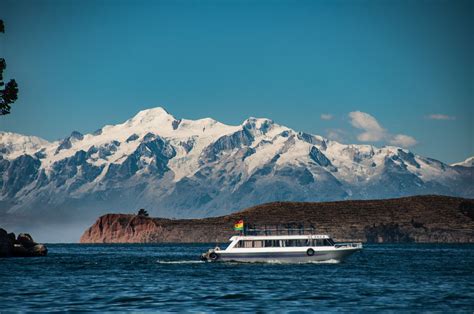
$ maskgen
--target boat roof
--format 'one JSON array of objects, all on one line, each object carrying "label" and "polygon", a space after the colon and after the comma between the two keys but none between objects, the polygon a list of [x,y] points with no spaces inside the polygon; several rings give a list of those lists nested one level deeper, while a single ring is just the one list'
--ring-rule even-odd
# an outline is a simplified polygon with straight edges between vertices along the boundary
[{"label": "boat roof", "polygon": [[240,235],[232,236],[229,241],[240,240],[282,240],[303,239],[330,239],[329,235],[311,235],[307,234],[305,235],[270,235],[264,236],[266,235],[258,236],[246,236]]}]

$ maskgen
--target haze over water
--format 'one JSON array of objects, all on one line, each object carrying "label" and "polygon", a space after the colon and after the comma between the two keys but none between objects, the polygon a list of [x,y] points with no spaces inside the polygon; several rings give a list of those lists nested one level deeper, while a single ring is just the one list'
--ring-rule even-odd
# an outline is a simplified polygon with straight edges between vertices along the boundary
[{"label": "haze over water", "polygon": [[198,255],[213,245],[200,244],[192,245],[163,244],[147,245],[100,245],[50,244],[50,254],[44,258],[23,259],[19,258],[0,259],[0,311],[99,311],[108,310],[197,311],[327,311],[342,310],[349,311],[380,310],[441,311],[446,312],[459,311],[472,312],[474,308],[474,245],[403,244],[367,245],[365,249],[339,264],[263,264],[207,263],[199,261]]}]

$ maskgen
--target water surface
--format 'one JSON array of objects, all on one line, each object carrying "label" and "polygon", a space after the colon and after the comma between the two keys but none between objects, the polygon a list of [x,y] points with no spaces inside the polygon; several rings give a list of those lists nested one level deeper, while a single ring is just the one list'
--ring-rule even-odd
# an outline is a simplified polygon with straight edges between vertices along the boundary
[{"label": "water surface", "polygon": [[474,245],[428,245],[424,244],[384,245],[368,245],[362,252],[352,255],[347,261],[337,264],[267,264],[207,263],[198,261],[199,254],[214,245],[138,245],[103,245],[49,244],[49,257],[41,258],[18,258],[0,259],[0,311],[64,311],[68,310],[93,311],[113,310],[156,311],[334,311],[394,310],[451,311],[474,312]]}]

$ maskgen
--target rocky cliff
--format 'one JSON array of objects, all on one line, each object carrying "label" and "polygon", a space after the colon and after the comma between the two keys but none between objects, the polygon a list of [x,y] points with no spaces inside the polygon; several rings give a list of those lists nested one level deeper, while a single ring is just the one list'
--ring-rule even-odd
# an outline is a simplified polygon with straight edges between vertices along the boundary
[{"label": "rocky cliff", "polygon": [[403,198],[382,200],[325,202],[319,203],[297,202],[277,202],[260,205],[226,216],[202,219],[185,219],[177,220],[154,218],[125,214],[108,214],[100,217],[81,237],[80,243],[148,243],[171,242],[226,242],[233,233],[233,223],[241,218],[248,224],[266,225],[268,229],[290,224],[297,225],[302,224],[316,227],[317,232],[330,234],[337,241],[388,242],[421,242],[474,243],[474,200],[441,196],[417,196]]}]

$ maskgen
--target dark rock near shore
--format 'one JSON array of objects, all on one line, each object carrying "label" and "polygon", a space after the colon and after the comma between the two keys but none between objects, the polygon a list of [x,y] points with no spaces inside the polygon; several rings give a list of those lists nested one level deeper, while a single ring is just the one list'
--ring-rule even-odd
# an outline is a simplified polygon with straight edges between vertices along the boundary
[{"label": "dark rock near shore", "polygon": [[29,234],[23,233],[19,234],[15,240],[15,233],[6,233],[8,232],[0,227],[0,257],[25,257],[46,256],[48,251],[46,245],[36,243],[33,239]]},{"label": "dark rock near shore", "polygon": [[13,247],[13,241],[10,237],[6,230],[0,228],[0,257],[7,257],[12,255]]},{"label": "dark rock near shore", "polygon": [[26,248],[31,248],[35,246],[36,244],[30,235],[25,233],[22,233],[18,235],[17,242],[21,245]]}]

